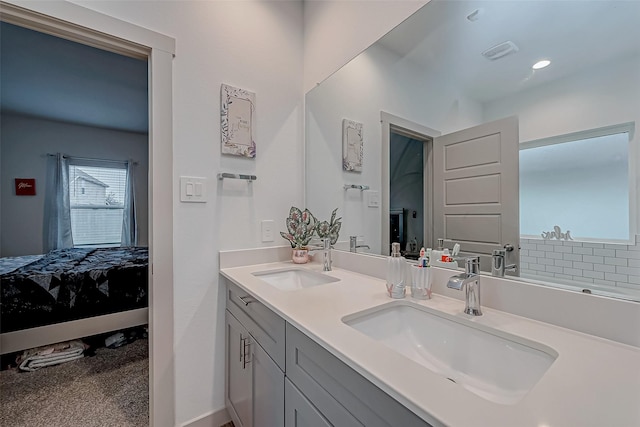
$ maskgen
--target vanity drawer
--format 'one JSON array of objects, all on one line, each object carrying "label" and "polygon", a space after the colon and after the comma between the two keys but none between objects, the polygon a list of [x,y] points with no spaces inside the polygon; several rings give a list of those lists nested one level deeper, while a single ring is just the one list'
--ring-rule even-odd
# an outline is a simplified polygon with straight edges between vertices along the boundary
[{"label": "vanity drawer", "polygon": [[333,425],[345,426],[362,425],[369,427],[394,427],[398,426],[409,427],[417,426],[424,427],[430,425],[369,381],[291,325],[287,323],[286,330],[287,356],[286,375],[319,412]]},{"label": "vanity drawer", "polygon": [[249,294],[228,280],[223,280],[227,283],[226,300],[226,304],[227,308],[244,326],[251,335],[262,347],[266,352],[276,363],[283,372],[285,369],[285,321],[279,316]]}]

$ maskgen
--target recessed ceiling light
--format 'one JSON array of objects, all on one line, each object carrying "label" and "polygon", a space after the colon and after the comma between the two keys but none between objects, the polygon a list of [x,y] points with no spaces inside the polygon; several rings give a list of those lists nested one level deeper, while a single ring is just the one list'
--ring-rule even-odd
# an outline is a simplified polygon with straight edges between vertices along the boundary
[{"label": "recessed ceiling light", "polygon": [[541,69],[547,67],[552,62],[549,60],[541,60],[537,62],[531,67],[535,70]]}]

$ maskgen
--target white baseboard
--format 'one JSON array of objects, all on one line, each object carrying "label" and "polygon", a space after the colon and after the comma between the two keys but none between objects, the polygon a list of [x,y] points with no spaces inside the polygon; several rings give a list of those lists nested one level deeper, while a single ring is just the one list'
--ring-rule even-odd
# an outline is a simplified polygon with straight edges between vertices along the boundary
[{"label": "white baseboard", "polygon": [[182,427],[219,427],[231,421],[231,418],[227,412],[226,408],[222,408],[222,409],[205,414],[186,422],[180,425]]}]

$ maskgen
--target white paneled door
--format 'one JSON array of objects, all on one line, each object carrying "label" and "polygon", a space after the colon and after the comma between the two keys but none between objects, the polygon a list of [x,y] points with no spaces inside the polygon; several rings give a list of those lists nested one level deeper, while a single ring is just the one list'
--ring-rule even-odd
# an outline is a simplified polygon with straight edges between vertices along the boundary
[{"label": "white paneled door", "polygon": [[481,270],[490,271],[492,251],[510,244],[514,249],[507,253],[507,264],[519,264],[519,146],[517,117],[510,117],[434,138],[434,238],[444,238],[448,246],[459,243],[463,253],[481,255]]}]

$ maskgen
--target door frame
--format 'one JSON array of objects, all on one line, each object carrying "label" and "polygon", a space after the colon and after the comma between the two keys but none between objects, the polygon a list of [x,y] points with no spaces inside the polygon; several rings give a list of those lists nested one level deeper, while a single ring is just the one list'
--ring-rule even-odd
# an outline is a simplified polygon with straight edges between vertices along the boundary
[{"label": "door frame", "polygon": [[[381,188],[382,192],[381,201],[381,250],[383,255],[387,254],[386,248],[390,248],[389,234],[390,230],[389,224],[390,216],[390,133],[393,132],[425,141],[424,162],[424,181],[423,185],[424,191],[424,219],[423,230],[426,235],[428,230],[433,230],[433,215],[432,202],[433,164],[432,147],[434,138],[440,136],[441,132],[381,110],[380,114],[382,131],[381,129]],[[431,231],[429,241],[425,240],[423,244],[433,248],[433,236]]]},{"label": "door frame", "polygon": [[33,2],[22,0],[0,0],[0,20],[59,37],[124,55],[148,60],[149,74],[149,259],[149,420],[150,426],[175,426],[175,393],[173,309],[173,174],[165,171],[173,171],[172,88],[172,60],[175,53],[175,39],[69,2]]}]

